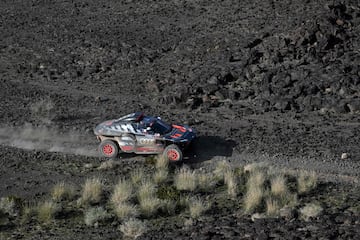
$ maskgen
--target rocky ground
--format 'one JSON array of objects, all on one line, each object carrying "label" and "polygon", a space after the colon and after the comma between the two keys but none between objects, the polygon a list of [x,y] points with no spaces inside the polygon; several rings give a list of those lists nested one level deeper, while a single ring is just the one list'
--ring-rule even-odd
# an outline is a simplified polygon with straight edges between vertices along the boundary
[{"label": "rocky ground", "polygon": [[[196,0],[150,1],[130,0],[71,0],[51,1],[41,0],[25,1],[1,0],[0,11],[0,197],[12,195],[26,199],[44,199],[55,182],[68,181],[81,185],[87,177],[100,174],[95,168],[85,168],[86,164],[99,165],[103,159],[97,157],[95,140],[92,134],[93,127],[101,121],[137,111],[158,115],[170,122],[188,123],[198,130],[200,137],[193,150],[187,154],[187,163],[197,168],[223,158],[240,165],[256,161],[265,161],[292,170],[301,169],[317,171],[322,183],[319,191],[303,198],[302,203],[313,200],[321,201],[325,210],[322,216],[307,223],[301,220],[263,219],[254,222],[232,203],[212,209],[201,219],[186,226],[178,219],[160,219],[142,238],[147,239],[170,238],[201,239],[241,238],[276,239],[288,238],[359,239],[360,107],[360,5],[357,0],[311,1],[289,0],[278,1]],[[79,224],[70,224],[66,218],[51,226],[39,227],[35,224],[26,227],[12,226],[1,227],[4,238],[43,239],[103,238],[116,239],[122,236],[112,225],[92,228]],[[120,167],[101,173],[109,183],[114,183],[122,175],[144,164],[145,157],[126,156],[119,160]],[[347,153],[348,157],[341,160],[342,153]]]}]

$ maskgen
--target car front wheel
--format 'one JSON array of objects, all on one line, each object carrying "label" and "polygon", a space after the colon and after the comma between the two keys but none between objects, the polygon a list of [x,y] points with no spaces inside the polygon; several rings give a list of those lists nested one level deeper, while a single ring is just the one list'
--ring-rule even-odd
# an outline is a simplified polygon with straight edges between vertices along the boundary
[{"label": "car front wheel", "polygon": [[183,154],[179,147],[177,145],[173,144],[167,146],[164,151],[163,153],[164,157],[166,157],[169,161],[170,162],[181,162],[183,158]]}]

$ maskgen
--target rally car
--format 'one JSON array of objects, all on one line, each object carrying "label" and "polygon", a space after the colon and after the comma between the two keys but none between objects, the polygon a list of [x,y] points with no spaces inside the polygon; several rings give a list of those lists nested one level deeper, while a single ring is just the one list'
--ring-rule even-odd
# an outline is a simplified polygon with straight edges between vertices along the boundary
[{"label": "rally car", "polygon": [[178,125],[165,123],[160,117],[147,116],[140,112],[136,112],[127,115],[120,118],[106,121],[96,126],[94,132],[100,142],[99,146],[99,150],[102,156],[110,158],[114,158],[118,156],[119,152],[142,154],[163,154],[169,161],[178,162],[183,160],[183,150],[195,139],[196,135],[195,131],[187,125]]}]

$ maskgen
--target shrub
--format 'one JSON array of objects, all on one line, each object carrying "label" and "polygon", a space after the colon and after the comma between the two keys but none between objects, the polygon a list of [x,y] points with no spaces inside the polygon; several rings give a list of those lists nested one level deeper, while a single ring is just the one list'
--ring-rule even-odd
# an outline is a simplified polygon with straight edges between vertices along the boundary
[{"label": "shrub", "polygon": [[101,201],[103,190],[103,185],[101,179],[97,178],[91,178],[86,180],[84,185],[81,198],[81,202],[84,203],[88,203],[92,204],[93,203],[97,203]]},{"label": "shrub", "polygon": [[156,165],[155,163],[156,169],[167,169],[168,167],[169,162],[168,158],[167,158],[162,155],[158,155],[156,159]]},{"label": "shrub", "polygon": [[250,188],[248,188],[244,200],[244,206],[245,212],[249,213],[254,211],[256,208],[260,206],[264,193],[264,191],[262,187],[258,186],[254,186]]},{"label": "shrub", "polygon": [[139,212],[137,207],[129,203],[125,202],[120,202],[122,203],[117,204],[115,208],[114,209],[116,216],[121,220],[125,220],[129,218],[138,216]]},{"label": "shrub", "polygon": [[306,221],[310,220],[310,218],[313,218],[319,216],[323,210],[323,209],[320,205],[312,203],[309,203],[304,206],[304,207],[300,209],[300,211],[302,218]]},{"label": "shrub", "polygon": [[130,219],[128,220],[122,224],[121,224],[119,228],[125,237],[127,237],[135,239],[139,237],[145,233],[146,231],[146,227],[145,223],[139,220],[135,219]]},{"label": "shrub", "polygon": [[159,168],[155,173],[153,177],[153,178],[155,182],[155,183],[159,184],[165,182],[168,176],[168,170],[163,168]]},{"label": "shrub", "polygon": [[111,196],[111,201],[114,205],[115,206],[130,199],[132,197],[133,193],[133,187],[131,182],[125,179],[120,179],[116,185],[115,185],[113,193]]},{"label": "shrub", "polygon": [[60,210],[59,205],[51,201],[46,201],[44,202],[38,206],[38,219],[39,221],[47,223],[51,221],[55,217],[56,213]]},{"label": "shrub", "polygon": [[271,198],[270,198],[266,200],[266,211],[268,216],[275,216],[279,215],[280,207],[278,201]]},{"label": "shrub", "polygon": [[298,191],[300,193],[305,193],[310,191],[316,187],[317,185],[317,177],[315,172],[313,171],[311,172],[301,171],[299,176],[298,177],[297,181]]},{"label": "shrub", "polygon": [[97,207],[93,208],[87,209],[84,215],[84,221],[86,225],[90,226],[94,226],[94,225],[107,219],[108,218],[108,214],[106,210],[102,207]]},{"label": "shrub", "polygon": [[205,211],[209,209],[211,205],[209,202],[205,202],[205,201],[198,197],[193,197],[188,199],[188,205],[190,213],[190,216],[195,219],[199,218]]},{"label": "shrub", "polygon": [[55,201],[68,200],[72,199],[75,195],[75,191],[74,187],[63,182],[59,182],[61,183],[57,183],[53,188],[51,194],[53,200]]},{"label": "shrub", "polygon": [[176,173],[174,181],[175,185],[178,190],[186,190],[193,191],[196,189],[197,185],[197,179],[195,171],[190,170],[188,167],[183,167]]},{"label": "shrub", "polygon": [[130,175],[131,181],[134,185],[139,185],[146,177],[145,172],[143,168],[138,168],[134,170],[133,170]]}]

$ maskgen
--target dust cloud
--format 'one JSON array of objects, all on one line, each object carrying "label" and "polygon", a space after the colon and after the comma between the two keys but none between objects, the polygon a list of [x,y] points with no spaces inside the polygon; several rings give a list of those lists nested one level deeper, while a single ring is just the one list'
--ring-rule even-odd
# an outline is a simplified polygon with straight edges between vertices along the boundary
[{"label": "dust cloud", "polygon": [[98,156],[96,149],[96,141],[92,138],[74,131],[72,132],[61,132],[55,128],[43,127],[35,127],[30,124],[26,124],[20,127],[0,127],[0,144],[28,150],[39,150],[51,152],[57,152],[88,156]]}]

